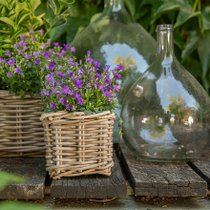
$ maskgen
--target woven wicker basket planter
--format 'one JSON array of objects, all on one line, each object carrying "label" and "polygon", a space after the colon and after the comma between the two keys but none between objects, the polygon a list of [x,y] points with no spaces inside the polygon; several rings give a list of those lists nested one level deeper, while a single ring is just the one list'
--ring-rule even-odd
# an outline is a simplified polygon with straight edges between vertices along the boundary
[{"label": "woven wicker basket planter", "polygon": [[47,170],[53,179],[58,179],[62,177],[68,177],[93,174],[111,175],[111,169],[114,164],[113,161],[113,141],[112,137],[113,133],[114,115],[108,111],[92,115],[86,115],[81,112],[76,112],[70,113],[63,111],[60,112],[43,114],[41,118],[45,130],[46,152],[46,162]]},{"label": "woven wicker basket planter", "polygon": [[6,91],[0,90],[0,157],[25,157],[23,156],[32,157],[44,157],[45,153],[44,130],[40,119],[42,107],[41,103],[41,99],[38,97],[32,97],[28,96],[24,98],[19,97]]}]

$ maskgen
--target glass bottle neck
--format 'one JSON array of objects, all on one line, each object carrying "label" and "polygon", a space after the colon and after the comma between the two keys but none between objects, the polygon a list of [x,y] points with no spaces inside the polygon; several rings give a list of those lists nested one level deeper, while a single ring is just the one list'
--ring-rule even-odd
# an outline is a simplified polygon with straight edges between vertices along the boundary
[{"label": "glass bottle neck", "polygon": [[159,25],[157,28],[157,41],[158,45],[157,46],[157,50],[158,54],[160,54],[164,56],[163,60],[167,62],[167,63],[172,61],[174,56],[173,41],[173,30],[171,25]]},{"label": "glass bottle neck", "polygon": [[130,17],[129,16],[124,7],[123,0],[105,0],[104,7],[104,9],[103,14],[108,16],[113,20],[122,22],[126,23],[131,21]]},{"label": "glass bottle neck", "polygon": [[122,10],[123,8],[123,0],[105,0],[104,5],[105,10],[109,10],[107,11],[111,12],[109,11],[114,12],[118,12]]}]

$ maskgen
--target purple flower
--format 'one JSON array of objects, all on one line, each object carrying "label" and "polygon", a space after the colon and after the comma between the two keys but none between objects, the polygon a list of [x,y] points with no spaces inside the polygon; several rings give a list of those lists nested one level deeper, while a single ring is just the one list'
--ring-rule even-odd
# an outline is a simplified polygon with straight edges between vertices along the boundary
[{"label": "purple flower", "polygon": [[99,61],[94,60],[93,63],[94,67],[96,68],[100,68],[101,64]]},{"label": "purple flower", "polygon": [[114,75],[114,78],[118,79],[118,80],[122,78],[122,75],[117,73],[117,74]]},{"label": "purple flower", "polygon": [[40,64],[40,60],[39,59],[35,59],[34,62],[35,65],[39,65]]},{"label": "purple flower", "polygon": [[66,109],[68,112],[71,108],[71,105],[67,103],[66,105]]},{"label": "purple flower", "polygon": [[112,97],[112,93],[111,95],[110,91],[106,91],[103,93],[103,97],[104,96],[108,98]]},{"label": "purple flower", "polygon": [[81,80],[77,78],[76,78],[74,83],[76,88],[81,89],[83,84],[82,81],[83,80]]},{"label": "purple flower", "polygon": [[71,47],[70,50],[70,52],[76,52],[76,48],[75,47]]},{"label": "purple flower", "polygon": [[18,74],[22,76],[23,76],[23,73],[21,68],[17,67],[18,68],[14,68],[14,73]]},{"label": "purple flower", "polygon": [[31,55],[27,54],[23,57],[28,60],[31,58]]},{"label": "purple flower", "polygon": [[78,71],[79,75],[82,75],[84,73],[84,69],[82,68],[81,67]]},{"label": "purple flower", "polygon": [[35,57],[39,56],[39,53],[37,52],[33,52],[33,56]]},{"label": "purple flower", "polygon": [[105,90],[105,86],[101,85],[99,86],[99,90],[103,90],[101,91]]},{"label": "purple flower", "polygon": [[65,78],[65,73],[63,72],[58,71],[57,74],[58,77]]},{"label": "purple flower", "polygon": [[24,47],[26,44],[22,39],[19,43],[18,41],[19,46]]},{"label": "purple flower", "polygon": [[80,94],[78,93],[74,93],[73,96],[77,101],[77,102],[79,105],[83,105],[84,103],[82,98]]},{"label": "purple flower", "polygon": [[42,90],[40,94],[46,96],[50,96],[50,94],[48,90]]},{"label": "purple flower", "polygon": [[102,76],[98,73],[96,71],[95,76],[95,78],[102,79]]},{"label": "purple flower", "polygon": [[50,103],[50,108],[55,110],[56,108],[56,104],[53,102]]},{"label": "purple flower", "polygon": [[9,66],[14,66],[15,62],[15,59],[13,58],[9,60],[8,63]]},{"label": "purple flower", "polygon": [[118,70],[122,71],[123,70],[126,68],[122,65],[120,64],[117,65]]},{"label": "purple flower", "polygon": [[49,58],[49,52],[45,51],[47,52],[43,52],[42,54],[44,57],[45,58]]},{"label": "purple flower", "polygon": [[62,89],[62,90],[64,93],[64,94],[68,95],[72,95],[73,93],[72,89],[71,91],[70,88],[68,86],[64,86]]},{"label": "purple flower", "polygon": [[90,57],[91,52],[89,49],[87,52],[88,57],[89,55]]},{"label": "purple flower", "polygon": [[65,106],[67,103],[67,102],[66,98],[60,98],[59,101],[59,103]]},{"label": "purple flower", "polygon": [[21,55],[22,54],[22,50],[18,50],[20,49],[16,50],[18,51],[18,55]]},{"label": "purple flower", "polygon": [[49,66],[48,66],[51,72],[52,71],[53,71],[55,67],[55,62],[50,62]]},{"label": "purple flower", "polygon": [[0,63],[5,63],[6,61],[6,59],[4,58],[0,58]]},{"label": "purple flower", "polygon": [[45,76],[45,79],[48,81],[53,85],[54,85],[54,81],[55,83],[54,78],[52,75],[49,74]]},{"label": "purple flower", "polygon": [[108,83],[108,85],[111,81],[109,77],[107,76],[105,79],[105,83]]},{"label": "purple flower", "polygon": [[67,61],[70,66],[73,65],[73,61],[72,58],[69,58],[68,61]]},{"label": "purple flower", "polygon": [[94,60],[92,58],[88,57],[87,59],[86,57],[86,62],[91,64],[91,62],[92,64]]},{"label": "purple flower", "polygon": [[109,70],[111,66],[110,65],[106,65],[103,70],[105,72],[109,71]]},{"label": "purple flower", "polygon": [[40,35],[44,35],[44,30],[42,29],[38,32],[40,32]]},{"label": "purple flower", "polygon": [[57,42],[55,42],[53,43],[54,47],[59,47],[59,43]]},{"label": "purple flower", "polygon": [[119,92],[120,90],[120,86],[118,85],[114,85],[113,88],[115,92]]},{"label": "purple flower", "polygon": [[27,39],[27,36],[26,35],[20,35],[20,39],[25,39],[23,40]]},{"label": "purple flower", "polygon": [[9,78],[12,76],[11,72],[7,72],[6,76]]},{"label": "purple flower", "polygon": [[73,78],[73,72],[69,69],[68,68],[67,73],[68,73],[70,78]]},{"label": "purple flower", "polygon": [[34,33],[33,29],[32,31],[31,29],[29,32],[29,35],[33,35]]},{"label": "purple flower", "polygon": [[58,97],[63,93],[61,91],[56,91],[56,96]]},{"label": "purple flower", "polygon": [[11,55],[10,51],[8,50],[6,50],[5,53],[6,56],[10,57]]}]

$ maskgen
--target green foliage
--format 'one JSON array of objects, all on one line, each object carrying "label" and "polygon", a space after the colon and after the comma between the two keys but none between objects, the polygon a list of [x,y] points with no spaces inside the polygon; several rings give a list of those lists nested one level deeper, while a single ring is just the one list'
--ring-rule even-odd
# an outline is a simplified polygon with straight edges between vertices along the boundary
[{"label": "green foliage", "polygon": [[[44,210],[45,208],[40,206],[40,205],[33,205],[21,202],[3,201],[0,204],[0,210]],[[0,191],[4,189],[8,184],[13,183],[22,183],[24,181],[23,177],[13,175],[6,172],[1,171],[0,174]]]},{"label": "green foliage", "polygon": [[0,51],[0,55],[5,48],[11,48],[11,47],[15,42],[17,38],[21,34],[22,34],[31,30],[35,30],[41,27],[44,23],[43,18],[43,14],[41,14],[37,16],[35,15],[35,11],[41,2],[40,0],[35,0],[37,1],[31,0],[0,0]]},{"label": "green foliage", "polygon": [[[199,81],[210,94],[210,49],[208,46],[210,42],[210,0],[203,1],[201,0],[124,0],[125,7],[130,14],[134,21],[139,22],[155,39],[156,37],[155,29],[157,24],[174,24],[174,39],[176,56],[182,63]],[[79,33],[88,23],[93,15],[102,11],[104,1],[100,0],[86,0],[82,1],[76,0],[69,6],[70,15],[66,17],[66,25],[62,27],[62,39],[71,42],[75,35]],[[59,40],[59,36],[54,35],[55,39]],[[59,32],[58,27],[57,34]]]},{"label": "green foliage", "polygon": [[35,204],[30,204],[22,202],[8,201],[4,201],[6,202],[2,202],[0,206],[0,210],[44,210],[47,209],[39,205]]},{"label": "green foliage", "polygon": [[0,191],[4,189],[8,184],[14,182],[19,183],[23,182],[23,178],[21,177],[17,177],[19,176],[12,175],[6,172],[2,172],[1,170],[0,175]]},{"label": "green foliage", "polygon": [[40,32],[34,33],[32,31],[25,35],[21,35],[19,39],[17,39],[17,43],[14,44],[14,48],[10,50],[6,50],[4,53],[4,57],[0,57],[0,79],[1,77],[0,89],[8,90],[20,96],[39,94],[41,89],[41,80],[39,76],[40,67],[39,65],[43,56],[44,49],[47,47],[47,43],[43,43],[44,39],[43,30],[40,30]]}]

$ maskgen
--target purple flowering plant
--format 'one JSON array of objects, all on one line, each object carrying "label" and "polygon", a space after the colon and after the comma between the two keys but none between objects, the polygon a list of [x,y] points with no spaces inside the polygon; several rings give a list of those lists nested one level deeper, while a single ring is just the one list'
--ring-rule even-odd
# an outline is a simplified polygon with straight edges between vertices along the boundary
[{"label": "purple flowering plant", "polygon": [[50,43],[44,43],[44,32],[45,31],[41,30],[36,33],[31,31],[27,34],[21,35],[11,50],[6,50],[3,57],[0,58],[0,89],[8,90],[20,96],[24,96],[27,94],[31,95],[40,93],[41,87],[41,81],[39,73],[41,60],[43,57],[42,53],[45,48],[49,47]]},{"label": "purple flowering plant", "polygon": [[54,43],[54,47],[47,52],[43,61],[42,75],[43,87],[41,93],[43,97],[46,111],[60,111],[64,110],[71,111],[81,111],[87,113],[98,112],[108,110],[112,110],[117,106],[116,95],[120,89],[118,83],[121,78],[121,73],[125,67],[118,65],[113,69],[109,66],[102,68],[100,63],[92,58],[91,58],[89,50],[83,60],[77,60],[73,54],[76,49],[66,44],[62,47]]}]

